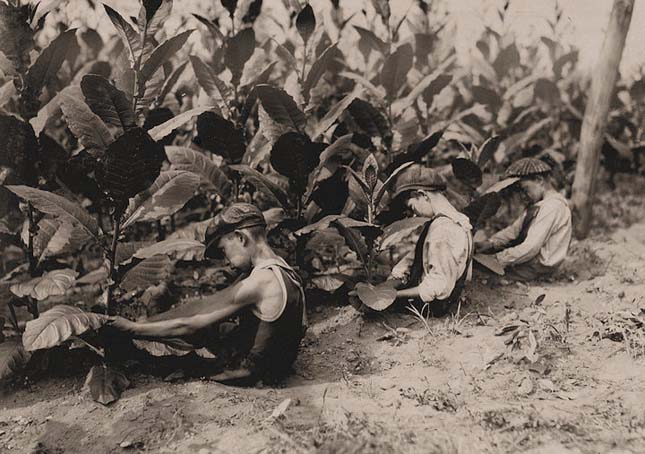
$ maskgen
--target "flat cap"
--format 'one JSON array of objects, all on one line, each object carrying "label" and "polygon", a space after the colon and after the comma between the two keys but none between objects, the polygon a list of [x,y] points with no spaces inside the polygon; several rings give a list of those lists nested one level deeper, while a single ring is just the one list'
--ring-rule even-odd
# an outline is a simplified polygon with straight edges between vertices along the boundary
[{"label": "flat cap", "polygon": [[392,198],[395,198],[407,191],[416,189],[438,191],[445,190],[447,186],[445,178],[433,169],[419,165],[412,165],[400,173],[396,178],[394,185],[394,192]]},{"label": "flat cap", "polygon": [[504,175],[506,178],[513,177],[518,177],[518,178],[537,175],[542,175],[550,173],[552,169],[547,163],[539,159],[533,158],[522,158],[510,165],[506,170]]},{"label": "flat cap", "polygon": [[221,211],[212,221],[206,233],[206,241],[207,247],[213,243],[218,238],[226,234],[236,230],[253,227],[260,226],[266,227],[266,222],[262,212],[254,205],[247,203],[235,203]]}]

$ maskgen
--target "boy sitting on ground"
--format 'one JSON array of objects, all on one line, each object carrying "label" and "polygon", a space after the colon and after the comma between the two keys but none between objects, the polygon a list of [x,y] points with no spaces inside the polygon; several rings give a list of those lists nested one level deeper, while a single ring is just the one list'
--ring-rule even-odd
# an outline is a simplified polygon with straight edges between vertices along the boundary
[{"label": "boy sitting on ground", "polygon": [[476,243],[477,252],[488,253],[495,253],[495,257],[500,264],[506,268],[506,274],[510,279],[528,281],[553,273],[566,257],[572,234],[571,211],[565,198],[553,187],[550,176],[551,170],[550,166],[541,160],[533,158],[523,158],[514,163],[507,169],[505,176],[514,180],[529,203],[528,209],[509,226],[485,241]]},{"label": "boy sitting on ground", "polygon": [[396,178],[391,205],[394,212],[407,209],[408,215],[428,218],[416,243],[415,249],[403,257],[394,267],[387,281],[382,285],[396,288],[396,300],[407,301],[422,305],[428,303],[429,313],[435,316],[443,316],[456,306],[471,268],[473,244],[470,220],[463,214],[458,212],[440,191],[446,190],[446,180],[432,169],[413,164]]},{"label": "boy sitting on ground", "polygon": [[[207,245],[219,247],[232,268],[242,273],[244,277],[229,287],[212,295],[197,299],[141,322],[133,322],[121,317],[111,317],[110,326],[137,339],[154,340],[173,344],[178,338],[190,344],[218,324],[236,315],[240,317],[240,325],[221,340],[236,352],[237,362],[230,363],[228,369],[212,377],[216,381],[233,384],[252,384],[260,380],[273,381],[287,374],[296,358],[306,322],[304,293],[302,284],[297,274],[267,243],[266,223],[261,211],[251,204],[237,203],[225,209],[215,218],[207,236]],[[218,351],[227,350],[221,345]]]}]

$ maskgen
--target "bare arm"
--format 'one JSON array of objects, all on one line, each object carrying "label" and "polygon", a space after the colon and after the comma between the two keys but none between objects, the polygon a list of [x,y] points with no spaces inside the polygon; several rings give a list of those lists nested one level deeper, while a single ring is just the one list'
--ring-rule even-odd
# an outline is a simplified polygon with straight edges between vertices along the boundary
[{"label": "bare arm", "polygon": [[[113,323],[116,328],[126,332],[137,338],[152,339],[160,339],[185,336],[193,334],[199,330],[223,320],[229,317],[245,307],[256,305],[263,299],[274,297],[282,291],[272,272],[268,270],[261,270],[229,288],[204,299],[197,300],[179,317],[170,319],[140,322],[132,322],[119,318]],[[216,302],[210,306],[207,301]],[[221,294],[221,300],[216,297]]]}]

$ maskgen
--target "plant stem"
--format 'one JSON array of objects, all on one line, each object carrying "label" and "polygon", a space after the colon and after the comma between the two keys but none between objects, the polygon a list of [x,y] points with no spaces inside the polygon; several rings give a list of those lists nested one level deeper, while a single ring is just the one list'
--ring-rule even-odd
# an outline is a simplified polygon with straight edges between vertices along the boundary
[{"label": "plant stem", "polygon": [[303,58],[300,81],[302,85],[303,84],[305,79],[305,73],[307,58],[307,41],[304,41],[303,56]]},{"label": "plant stem", "polygon": [[102,358],[105,358],[105,354],[100,350],[80,337],[74,335],[74,339],[80,342],[93,351],[99,356]]},{"label": "plant stem", "polygon": [[10,316],[12,324],[17,332],[20,332],[20,328],[19,328],[17,316],[15,310],[13,303],[9,300],[8,305],[10,312]]},{"label": "plant stem", "polygon": [[118,246],[118,239],[120,232],[121,214],[116,214],[114,221],[114,229],[109,259],[110,263],[109,274],[111,282],[108,287],[107,302],[107,315],[114,315],[114,311],[113,292],[117,285],[116,266],[115,266],[117,246]]},{"label": "plant stem", "polygon": [[36,277],[36,272],[37,264],[36,260],[34,256],[34,237],[35,229],[34,214],[34,210],[32,204],[28,203],[28,243],[27,250],[28,248],[29,269],[31,277]]}]

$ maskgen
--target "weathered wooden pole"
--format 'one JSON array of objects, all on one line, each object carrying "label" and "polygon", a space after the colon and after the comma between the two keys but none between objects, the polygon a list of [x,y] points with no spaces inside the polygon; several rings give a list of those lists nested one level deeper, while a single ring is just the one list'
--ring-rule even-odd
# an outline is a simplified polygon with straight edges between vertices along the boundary
[{"label": "weathered wooden pole", "polygon": [[595,185],[599,164],[599,158],[604,138],[604,132],[607,122],[611,99],[618,76],[618,70],[631,20],[635,0],[614,0],[612,9],[603,45],[593,72],[590,95],[587,102],[582,126],[572,195],[575,236],[579,239],[585,238],[590,231],[592,214],[592,205],[595,189]]}]

